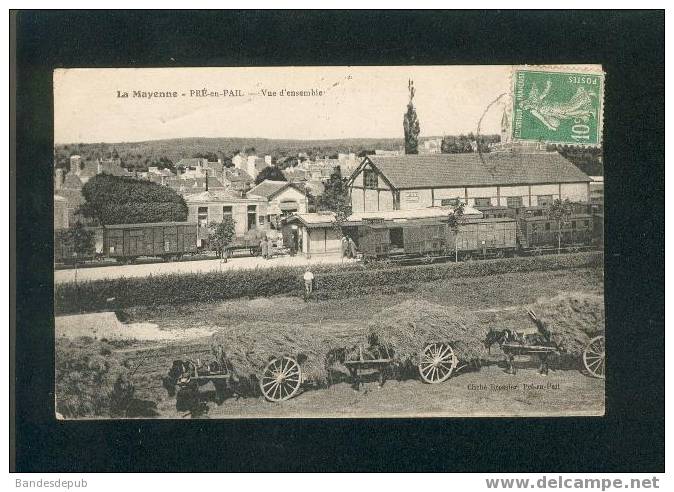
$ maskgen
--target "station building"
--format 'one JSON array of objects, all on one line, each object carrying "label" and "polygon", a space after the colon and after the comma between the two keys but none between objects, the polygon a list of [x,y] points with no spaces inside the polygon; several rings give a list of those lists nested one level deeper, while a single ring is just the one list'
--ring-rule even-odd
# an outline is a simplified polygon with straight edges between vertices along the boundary
[{"label": "station building", "polygon": [[521,153],[477,153],[388,156],[367,155],[349,179],[349,183],[353,212],[365,212],[416,209],[456,204],[458,200],[474,208],[496,207],[518,208],[522,207],[547,206],[558,198],[585,203],[589,202],[591,179],[570,162],[555,152],[525,154]]}]

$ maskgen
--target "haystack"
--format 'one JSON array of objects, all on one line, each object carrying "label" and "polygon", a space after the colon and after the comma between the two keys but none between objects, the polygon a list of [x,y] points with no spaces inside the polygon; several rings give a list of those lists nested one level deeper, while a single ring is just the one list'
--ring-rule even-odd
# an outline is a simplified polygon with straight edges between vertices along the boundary
[{"label": "haystack", "polygon": [[324,383],[328,378],[328,364],[326,359],[330,351],[353,346],[364,342],[365,338],[363,331],[342,329],[332,331],[330,326],[302,326],[272,323],[257,322],[221,330],[212,336],[212,346],[223,346],[227,358],[231,363],[234,371],[241,377],[260,376],[264,368],[271,359],[283,356],[294,357],[301,365],[305,380]]},{"label": "haystack", "polygon": [[554,342],[558,344],[566,354],[580,357],[589,341],[605,330],[605,317],[604,300],[602,296],[582,293],[566,293],[547,300],[539,300],[532,308],[540,319],[550,331]]},{"label": "haystack", "polygon": [[487,354],[484,344],[487,331],[474,314],[453,306],[443,306],[423,300],[412,299],[383,310],[368,325],[368,337],[370,341],[393,349],[397,363],[417,364],[420,353],[427,344],[437,342],[450,343],[460,361],[464,362],[485,359]]},{"label": "haystack", "polygon": [[113,400],[114,386],[116,381],[127,378],[128,370],[114,355],[112,348],[109,344],[87,337],[81,337],[73,339],[57,338],[55,363],[56,411],[67,418],[102,416],[109,416]]}]

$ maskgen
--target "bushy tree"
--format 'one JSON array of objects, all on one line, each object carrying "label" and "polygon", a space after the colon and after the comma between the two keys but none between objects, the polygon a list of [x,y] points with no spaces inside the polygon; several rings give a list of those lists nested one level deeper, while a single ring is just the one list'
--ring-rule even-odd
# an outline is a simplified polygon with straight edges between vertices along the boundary
[{"label": "bushy tree", "polygon": [[550,219],[555,221],[557,227],[558,253],[561,253],[561,247],[562,227],[569,219],[573,212],[573,205],[568,198],[564,200],[557,199],[548,207],[548,216]]},{"label": "bushy tree", "polygon": [[142,223],[172,221],[185,221],[187,217],[187,206],[183,198],[172,189],[152,182],[130,178],[103,174],[92,177],[83,187],[82,192],[85,202],[81,209],[84,217],[96,219],[101,225],[131,223]]},{"label": "bushy tree", "polygon": [[406,113],[405,112],[403,121],[405,144],[405,154],[418,154],[418,137],[420,133],[420,125],[413,102],[413,99],[415,92],[411,79],[408,84],[409,94],[410,95]]},{"label": "bushy tree", "polygon": [[221,256],[223,249],[231,243],[231,241],[235,234],[235,222],[231,216],[225,216],[221,223],[213,222],[209,223],[209,246],[218,253],[218,256]]},{"label": "bushy tree", "polygon": [[268,166],[261,171],[255,179],[255,185],[260,184],[263,180],[282,181],[287,181],[287,180],[281,169],[275,166]]},{"label": "bushy tree", "polygon": [[73,260],[77,263],[81,259],[90,257],[94,254],[95,248],[95,243],[94,232],[87,229],[77,220],[74,226],[67,229],[56,231],[57,241],[63,246],[65,250],[64,254],[69,255],[74,253],[73,258],[67,258],[68,261]]},{"label": "bushy tree", "polygon": [[352,213],[351,203],[347,187],[348,178],[343,178],[341,172],[340,166],[336,166],[328,181],[324,185],[324,190],[319,199],[318,206],[319,210],[334,212],[336,217],[335,224],[335,228],[341,231],[342,225]]}]

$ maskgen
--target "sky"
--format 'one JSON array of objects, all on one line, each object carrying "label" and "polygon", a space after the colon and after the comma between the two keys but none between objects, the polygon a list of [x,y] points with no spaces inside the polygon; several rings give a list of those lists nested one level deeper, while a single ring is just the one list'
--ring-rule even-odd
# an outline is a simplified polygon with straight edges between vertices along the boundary
[{"label": "sky", "polygon": [[[273,67],[102,69],[59,69],[54,72],[55,143],[129,142],[186,137],[231,137],[285,139],[403,138],[402,122],[408,99],[408,80],[412,79],[416,90],[414,101],[421,128],[420,137],[475,133],[484,113],[481,134],[499,133],[505,97],[485,112],[492,101],[510,90],[510,66],[405,66],[401,67]],[[133,98],[133,91],[159,91],[179,93],[175,98]],[[307,91],[312,89],[324,91],[322,96],[287,96],[287,90]],[[190,90],[198,91],[203,89],[220,93],[219,97],[190,97]],[[240,90],[243,96],[224,96],[223,90]],[[264,96],[262,90],[276,91],[277,96]],[[129,98],[118,97],[118,92],[129,92]]]}]

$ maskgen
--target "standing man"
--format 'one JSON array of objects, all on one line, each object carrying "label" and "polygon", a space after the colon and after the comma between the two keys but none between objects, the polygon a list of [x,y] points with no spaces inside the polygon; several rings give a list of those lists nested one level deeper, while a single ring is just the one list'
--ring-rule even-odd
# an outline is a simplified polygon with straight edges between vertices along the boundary
[{"label": "standing man", "polygon": [[342,260],[346,255],[347,257],[349,245],[346,236],[342,236],[340,243],[341,256]]},{"label": "standing man", "polygon": [[268,245],[266,236],[265,236],[261,239],[260,244],[261,251],[261,255],[266,261],[268,254]]},{"label": "standing man", "polygon": [[349,237],[348,240],[349,257],[352,258],[356,258],[357,252],[355,243],[351,237]]},{"label": "standing man", "polygon": [[308,297],[313,291],[313,286],[314,276],[312,272],[308,269],[307,269],[304,274],[303,278],[305,283],[305,293]]}]

